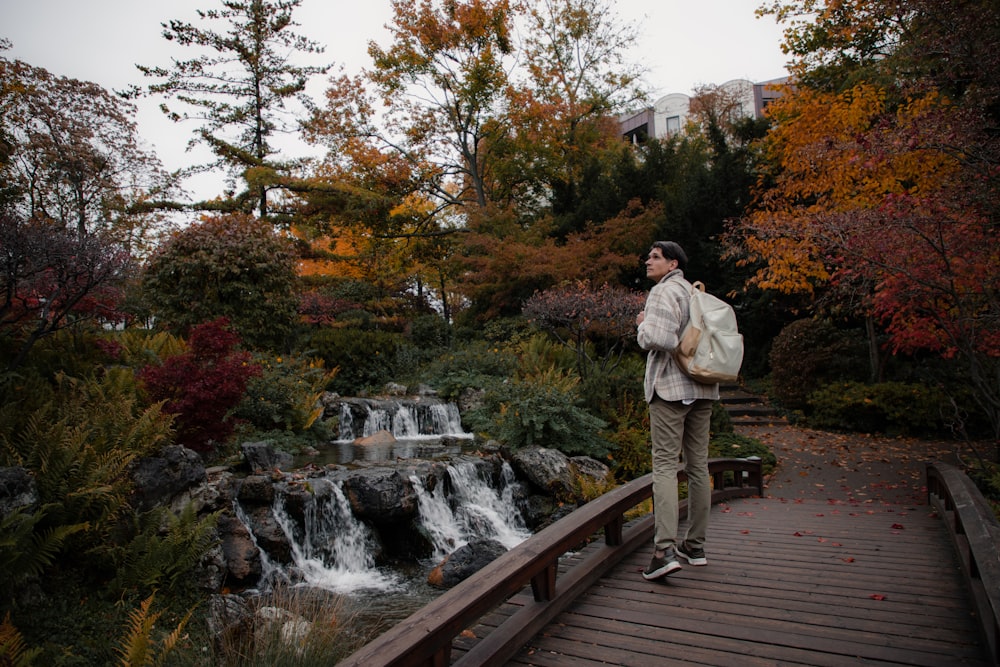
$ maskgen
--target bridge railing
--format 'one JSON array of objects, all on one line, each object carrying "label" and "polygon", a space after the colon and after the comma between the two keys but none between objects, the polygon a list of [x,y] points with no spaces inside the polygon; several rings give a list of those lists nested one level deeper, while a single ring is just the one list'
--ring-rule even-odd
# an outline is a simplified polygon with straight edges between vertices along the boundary
[{"label": "bridge railing", "polygon": [[[338,666],[443,667],[450,664],[453,639],[530,583],[535,601],[524,606],[475,645],[454,664],[476,666],[501,665],[570,603],[625,557],[652,539],[653,515],[626,524],[625,514],[653,494],[651,473],[600,496],[531,537],[405,619],[343,661]],[[764,495],[761,460],[755,459],[710,459],[709,468],[713,481],[713,504],[732,498]],[[558,578],[559,558],[603,529],[605,545],[593,551]],[[685,516],[688,504],[682,500],[680,511]],[[678,474],[680,480],[687,479],[682,467]]]},{"label": "bridge railing", "polygon": [[994,665],[1000,664],[1000,523],[977,487],[960,469],[946,463],[929,463],[926,468],[928,501],[945,520],[958,556],[965,580],[972,594],[984,641]]}]

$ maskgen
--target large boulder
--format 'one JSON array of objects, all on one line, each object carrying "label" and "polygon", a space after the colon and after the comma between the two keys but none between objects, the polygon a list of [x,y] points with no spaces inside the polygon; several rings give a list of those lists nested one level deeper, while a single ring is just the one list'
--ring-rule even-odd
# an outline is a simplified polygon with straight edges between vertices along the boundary
[{"label": "large boulder", "polygon": [[397,523],[411,519],[417,514],[418,504],[416,493],[410,481],[402,476],[398,470],[380,467],[353,471],[345,477],[343,484],[344,492],[350,503],[353,514],[358,518],[376,524]]},{"label": "large boulder", "polygon": [[171,445],[164,448],[159,455],[139,459],[134,462],[131,472],[134,484],[133,505],[138,511],[145,511],[161,505],[169,505],[171,500],[189,489],[204,483],[207,479],[206,470],[197,452],[179,445]]},{"label": "large boulder", "polygon": [[573,500],[575,495],[573,474],[570,465],[570,458],[559,450],[534,446],[516,450],[511,457],[511,464],[520,476],[527,479],[532,485],[541,491],[563,501]]},{"label": "large boulder", "polygon": [[241,596],[228,594],[217,594],[210,597],[207,604],[206,623],[207,629],[213,643],[216,655],[232,655],[235,649],[240,650],[249,645],[253,630],[253,610],[247,599]]},{"label": "large boulder", "polygon": [[247,586],[252,585],[260,579],[262,572],[262,565],[260,553],[249,530],[238,518],[224,514],[219,517],[217,526],[227,570],[227,580],[234,586]]},{"label": "large boulder", "polygon": [[428,583],[432,586],[439,588],[450,588],[477,572],[497,558],[507,552],[505,546],[496,540],[484,539],[471,542],[461,547],[445,558],[428,576]]},{"label": "large boulder", "polygon": [[241,451],[248,470],[253,474],[277,470],[288,469],[293,465],[294,459],[291,454],[275,449],[271,443],[265,442],[249,442],[241,444]]}]

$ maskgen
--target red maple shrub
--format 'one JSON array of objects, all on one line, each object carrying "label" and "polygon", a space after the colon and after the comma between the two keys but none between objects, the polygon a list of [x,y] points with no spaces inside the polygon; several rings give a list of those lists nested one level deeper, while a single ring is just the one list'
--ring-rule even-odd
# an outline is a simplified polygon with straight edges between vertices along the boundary
[{"label": "red maple shrub", "polygon": [[195,326],[191,331],[187,352],[164,359],[162,364],[147,366],[141,370],[139,376],[150,398],[155,401],[165,401],[164,410],[175,415],[178,443],[200,452],[210,451],[213,446],[223,442],[232,434],[235,424],[226,415],[241,401],[250,378],[261,373],[260,367],[250,363],[251,353],[235,349],[240,338],[229,329],[229,321],[225,317]]}]

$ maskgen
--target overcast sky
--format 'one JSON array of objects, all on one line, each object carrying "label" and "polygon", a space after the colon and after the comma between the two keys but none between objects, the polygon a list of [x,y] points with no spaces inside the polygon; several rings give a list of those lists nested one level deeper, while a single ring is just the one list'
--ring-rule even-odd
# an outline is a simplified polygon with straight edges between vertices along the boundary
[{"label": "overcast sky", "polygon": [[[14,47],[3,55],[10,59],[19,59],[59,75],[91,81],[113,90],[151,83],[136,70],[135,64],[169,66],[171,56],[183,59],[195,56],[192,49],[179,49],[162,37],[161,23],[173,19],[196,22],[196,8],[209,9],[222,5],[213,0],[0,0],[0,37],[10,40]],[[636,58],[649,69],[646,83],[655,96],[677,92],[690,94],[697,85],[723,83],[737,77],[759,82],[785,76],[787,57],[780,51],[781,29],[770,16],[758,20],[753,13],[763,0],[618,0],[616,7],[623,22],[637,25],[639,37]],[[353,74],[368,66],[367,46],[369,39],[387,47],[390,35],[384,27],[392,17],[390,0],[304,0],[294,15],[299,33],[327,47],[321,59]],[[196,124],[176,125],[165,119],[157,108],[158,101],[141,102],[138,119],[141,137],[153,147],[169,170],[193,163],[192,156],[184,154],[184,147]],[[308,91],[318,101],[324,88],[321,81]],[[188,186],[199,191],[196,181]]]}]

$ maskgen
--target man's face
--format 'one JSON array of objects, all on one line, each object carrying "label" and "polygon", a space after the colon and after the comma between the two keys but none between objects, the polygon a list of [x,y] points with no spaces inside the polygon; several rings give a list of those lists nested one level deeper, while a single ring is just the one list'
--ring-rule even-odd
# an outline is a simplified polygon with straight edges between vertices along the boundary
[{"label": "man's face", "polygon": [[647,277],[654,281],[658,282],[671,271],[677,267],[677,260],[664,258],[661,249],[654,247],[649,253],[645,262]]}]

